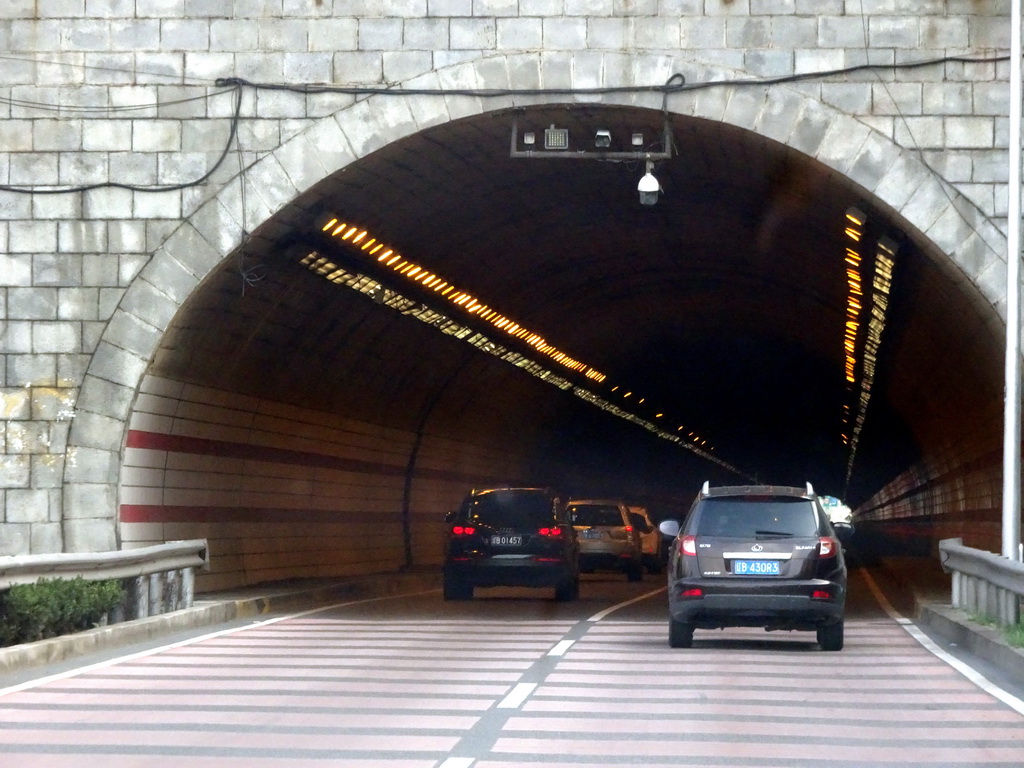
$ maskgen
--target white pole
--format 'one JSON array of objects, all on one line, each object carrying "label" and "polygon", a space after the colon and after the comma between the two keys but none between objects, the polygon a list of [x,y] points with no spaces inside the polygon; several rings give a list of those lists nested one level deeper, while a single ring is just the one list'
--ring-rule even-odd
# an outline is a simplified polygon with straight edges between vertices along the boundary
[{"label": "white pole", "polygon": [[1021,437],[1020,293],[1021,221],[1021,113],[1022,99],[1021,60],[1021,0],[1011,0],[1011,55],[1010,78],[1007,270],[1007,314],[1005,380],[1004,438],[1002,528],[1002,555],[1011,560],[1021,560],[1021,509],[1020,505]]}]

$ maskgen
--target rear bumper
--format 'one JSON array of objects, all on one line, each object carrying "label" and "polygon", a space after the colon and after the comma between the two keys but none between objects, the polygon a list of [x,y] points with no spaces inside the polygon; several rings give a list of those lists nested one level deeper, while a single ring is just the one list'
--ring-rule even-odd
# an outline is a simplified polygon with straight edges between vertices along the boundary
[{"label": "rear bumper", "polygon": [[598,551],[600,552],[580,552],[580,568],[587,570],[626,570],[637,567],[640,562],[640,554],[630,551],[624,555],[617,552]]},{"label": "rear bumper", "polygon": [[[743,626],[763,627],[767,629],[798,630],[812,630],[842,621],[845,608],[845,590],[840,584],[817,580],[795,584],[778,585],[785,591],[773,592],[767,587],[760,591],[751,586],[740,589],[728,589],[701,582],[688,583],[684,581],[676,582],[669,590],[669,611],[675,620],[706,629]],[[700,597],[681,597],[679,593],[692,587],[699,587],[705,593]],[[834,599],[811,598],[811,594],[816,590],[828,590]]]},{"label": "rear bumper", "polygon": [[443,570],[444,578],[457,580],[476,587],[508,586],[537,587],[546,587],[560,585],[578,578],[578,571],[574,564],[561,561],[555,562],[539,561],[527,558],[517,559],[482,558],[468,561],[458,561],[446,563]]}]

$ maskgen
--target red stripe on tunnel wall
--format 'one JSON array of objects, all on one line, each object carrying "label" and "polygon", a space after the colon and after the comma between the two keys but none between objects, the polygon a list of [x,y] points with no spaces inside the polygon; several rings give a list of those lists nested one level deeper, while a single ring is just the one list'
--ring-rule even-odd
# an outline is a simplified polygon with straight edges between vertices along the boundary
[{"label": "red stripe on tunnel wall", "polygon": [[[281,464],[323,468],[395,477],[405,476],[405,466],[340,457],[324,453],[291,450],[260,445],[135,430],[130,430],[127,439],[127,447],[177,453],[203,455],[243,459]],[[463,484],[468,487],[508,482],[507,478],[500,479],[436,469],[417,469],[414,475],[418,478],[449,481]]]},{"label": "red stripe on tunnel wall", "polygon": [[320,523],[342,522],[346,523],[379,522],[386,515],[345,511],[284,508],[223,507],[215,506],[180,506],[123,504],[120,508],[120,522],[131,523],[285,523],[307,522]]},{"label": "red stripe on tunnel wall", "polygon": [[187,454],[208,455],[277,463],[319,467],[397,476],[404,474],[404,467],[355,459],[343,458],[322,453],[277,448],[259,445],[134,430],[130,430],[127,439],[127,447]]}]

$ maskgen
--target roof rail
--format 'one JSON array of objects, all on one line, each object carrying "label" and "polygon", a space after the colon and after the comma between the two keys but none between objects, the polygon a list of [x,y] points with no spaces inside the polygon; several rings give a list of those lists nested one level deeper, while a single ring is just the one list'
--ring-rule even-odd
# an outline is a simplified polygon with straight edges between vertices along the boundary
[{"label": "roof rail", "polygon": [[812,495],[814,494],[814,490],[811,483],[808,480],[806,483],[806,490],[808,495]]},{"label": "roof rail", "polygon": [[705,481],[702,487],[701,493],[704,495],[708,495],[710,488],[709,481]]}]

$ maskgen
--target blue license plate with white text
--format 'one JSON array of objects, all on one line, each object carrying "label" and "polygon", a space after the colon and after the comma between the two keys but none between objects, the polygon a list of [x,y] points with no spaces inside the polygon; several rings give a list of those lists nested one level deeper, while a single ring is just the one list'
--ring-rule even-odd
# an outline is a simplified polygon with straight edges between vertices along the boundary
[{"label": "blue license plate with white text", "polygon": [[734,560],[732,571],[734,575],[771,576],[780,575],[780,561],[774,560]]}]

